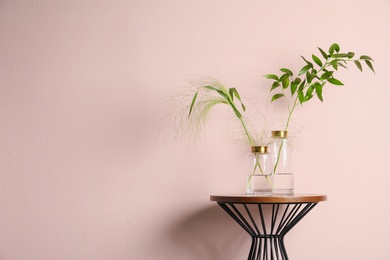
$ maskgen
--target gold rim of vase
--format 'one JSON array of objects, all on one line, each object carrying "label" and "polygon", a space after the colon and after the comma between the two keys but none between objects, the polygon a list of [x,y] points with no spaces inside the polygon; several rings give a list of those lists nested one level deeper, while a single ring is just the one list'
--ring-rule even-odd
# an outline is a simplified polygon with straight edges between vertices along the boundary
[{"label": "gold rim of vase", "polygon": [[276,130],[278,131],[272,131],[272,138],[283,139],[287,138],[288,136],[288,131],[280,130]]},{"label": "gold rim of vase", "polygon": [[251,149],[252,153],[259,153],[263,154],[268,153],[268,146],[252,146]]}]

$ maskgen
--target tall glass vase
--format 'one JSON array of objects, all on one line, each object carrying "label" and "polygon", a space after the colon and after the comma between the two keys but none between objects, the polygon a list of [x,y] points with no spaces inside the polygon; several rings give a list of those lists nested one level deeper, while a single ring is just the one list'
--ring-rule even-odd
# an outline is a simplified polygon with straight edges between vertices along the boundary
[{"label": "tall glass vase", "polygon": [[272,139],[271,144],[273,156],[274,187],[273,192],[275,194],[294,194],[294,175],[291,168],[291,155],[290,146],[287,138],[288,136],[288,131],[272,131]]},{"label": "tall glass vase", "polygon": [[246,168],[247,174],[246,191],[247,195],[268,195],[272,194],[273,186],[273,172],[272,155],[268,151],[268,146],[251,146],[251,153],[248,154],[246,159],[247,161],[247,166]]}]

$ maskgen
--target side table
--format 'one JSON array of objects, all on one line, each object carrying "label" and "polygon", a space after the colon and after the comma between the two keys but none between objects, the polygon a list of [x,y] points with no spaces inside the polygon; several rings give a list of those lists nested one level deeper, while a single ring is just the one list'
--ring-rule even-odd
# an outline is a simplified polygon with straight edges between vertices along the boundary
[{"label": "side table", "polygon": [[252,242],[247,260],[267,260],[275,259],[289,260],[284,241],[284,236],[312,209],[316,206],[318,202],[326,201],[326,195],[304,194],[295,194],[293,195],[279,195],[264,196],[242,195],[211,195],[210,200],[218,203],[252,238]]}]

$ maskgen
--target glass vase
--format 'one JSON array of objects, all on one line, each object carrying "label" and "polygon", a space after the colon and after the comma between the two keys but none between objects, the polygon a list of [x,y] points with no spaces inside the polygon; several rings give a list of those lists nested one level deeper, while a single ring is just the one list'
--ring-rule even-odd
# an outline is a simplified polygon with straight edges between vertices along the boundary
[{"label": "glass vase", "polygon": [[247,174],[246,191],[247,195],[268,195],[272,194],[273,186],[273,170],[272,155],[268,151],[268,146],[251,146],[251,153],[248,154],[246,159],[247,163],[247,167],[246,168]]},{"label": "glass vase", "polygon": [[274,186],[273,191],[274,194],[286,194],[286,195],[294,193],[294,175],[291,168],[291,155],[290,146],[287,138],[289,133],[286,131],[272,131],[272,138],[271,145],[273,157]]}]

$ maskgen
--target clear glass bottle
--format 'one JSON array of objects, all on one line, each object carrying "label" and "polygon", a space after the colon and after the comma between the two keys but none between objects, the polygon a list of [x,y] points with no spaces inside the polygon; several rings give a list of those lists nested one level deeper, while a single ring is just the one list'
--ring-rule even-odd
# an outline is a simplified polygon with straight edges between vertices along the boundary
[{"label": "clear glass bottle", "polygon": [[246,191],[247,195],[268,195],[272,194],[273,186],[273,170],[272,155],[268,151],[268,146],[251,146],[251,152],[247,156],[247,169],[246,167],[247,174]]},{"label": "clear glass bottle", "polygon": [[291,153],[288,141],[287,139],[288,135],[288,131],[282,131],[272,131],[272,138],[271,145],[273,157],[274,186],[273,193],[276,194],[294,194],[294,175],[291,166]]}]

